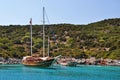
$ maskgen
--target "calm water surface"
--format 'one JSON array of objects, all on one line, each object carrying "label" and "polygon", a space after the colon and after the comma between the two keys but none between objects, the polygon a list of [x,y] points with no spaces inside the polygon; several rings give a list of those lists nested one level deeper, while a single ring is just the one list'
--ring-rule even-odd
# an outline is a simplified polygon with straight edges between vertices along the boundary
[{"label": "calm water surface", "polygon": [[22,65],[0,65],[0,80],[120,80],[120,67],[112,66],[85,66],[85,65],[74,67],[57,66],[56,66],[49,68],[44,69],[40,68],[28,67],[26,67]]}]

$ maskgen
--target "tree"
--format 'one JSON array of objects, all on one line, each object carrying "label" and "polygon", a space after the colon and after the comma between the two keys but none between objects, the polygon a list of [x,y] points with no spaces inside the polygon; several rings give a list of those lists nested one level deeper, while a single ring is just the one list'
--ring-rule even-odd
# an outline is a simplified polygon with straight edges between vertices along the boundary
[{"label": "tree", "polygon": [[67,42],[66,45],[68,47],[72,47],[73,45],[73,38],[68,38],[66,42]]},{"label": "tree", "polygon": [[30,43],[30,36],[24,36],[21,41],[23,43]]}]

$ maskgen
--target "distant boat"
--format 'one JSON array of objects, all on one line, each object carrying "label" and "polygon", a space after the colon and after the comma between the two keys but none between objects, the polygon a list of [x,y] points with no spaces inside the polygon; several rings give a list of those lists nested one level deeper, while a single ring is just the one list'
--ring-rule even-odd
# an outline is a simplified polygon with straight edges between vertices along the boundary
[{"label": "distant boat", "polygon": [[[57,57],[50,57],[49,55],[47,57],[45,57],[45,15],[44,14],[45,13],[45,8],[43,7],[43,57],[38,57],[38,56],[32,56],[32,19],[30,19],[30,29],[31,29],[31,56],[25,56],[25,57],[23,57],[22,61],[23,65],[25,65],[25,66],[36,66],[36,67],[50,67],[53,64],[55,63],[58,57],[60,57],[60,56],[57,56]],[[49,40],[48,40],[48,44],[49,44]],[[49,46],[49,45],[48,45]],[[49,52],[49,51],[48,51]],[[49,53],[48,54],[49,54]]]},{"label": "distant boat", "polygon": [[76,66],[77,64],[78,63],[70,58],[68,59],[66,58],[62,59],[62,58],[58,60],[57,63],[63,66]]},{"label": "distant boat", "polygon": [[4,64],[4,62],[0,62],[0,64]]},{"label": "distant boat", "polygon": [[77,62],[61,62],[58,64],[65,66],[76,66],[77,64]]}]

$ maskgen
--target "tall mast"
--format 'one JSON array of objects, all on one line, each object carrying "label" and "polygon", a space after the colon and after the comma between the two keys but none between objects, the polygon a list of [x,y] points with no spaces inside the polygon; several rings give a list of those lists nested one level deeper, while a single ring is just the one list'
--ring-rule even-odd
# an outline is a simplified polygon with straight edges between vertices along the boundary
[{"label": "tall mast", "polygon": [[43,57],[45,57],[45,8],[43,6]]},{"label": "tall mast", "polygon": [[32,55],[32,18],[30,18],[30,33],[31,43],[30,41],[31,45],[31,57]]},{"label": "tall mast", "polygon": [[48,57],[49,55],[49,51],[50,53],[49,48],[50,50],[49,42],[50,38],[49,40],[49,34],[48,37]]}]

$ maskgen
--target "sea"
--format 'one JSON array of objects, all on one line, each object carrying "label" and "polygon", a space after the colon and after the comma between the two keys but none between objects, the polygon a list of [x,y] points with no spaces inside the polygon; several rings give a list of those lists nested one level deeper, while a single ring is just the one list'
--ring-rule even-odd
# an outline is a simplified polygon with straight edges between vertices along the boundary
[{"label": "sea", "polygon": [[48,68],[31,67],[27,67],[21,64],[16,64],[12,65],[0,65],[0,80],[120,80],[120,66],[107,66],[85,65],[79,65],[75,67],[70,67],[58,65],[54,65]]}]

